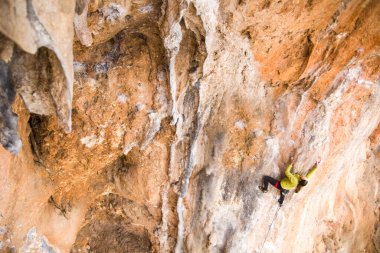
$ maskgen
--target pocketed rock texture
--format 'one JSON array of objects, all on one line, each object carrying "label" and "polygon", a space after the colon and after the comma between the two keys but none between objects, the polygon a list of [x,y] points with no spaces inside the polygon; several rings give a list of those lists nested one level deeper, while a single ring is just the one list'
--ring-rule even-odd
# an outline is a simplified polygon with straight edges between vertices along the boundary
[{"label": "pocketed rock texture", "polygon": [[11,111],[10,107],[14,101],[16,88],[29,112],[47,115],[57,114],[63,129],[67,132],[71,132],[71,108],[73,84],[73,55],[72,48],[73,36],[74,0],[62,1],[56,0],[50,1],[48,5],[43,0],[2,0],[0,8],[0,56],[1,79],[0,88],[1,94],[0,129],[0,143],[11,152],[17,154],[21,148],[21,140],[17,133],[17,116]]},{"label": "pocketed rock texture", "polygon": [[[0,20],[0,140],[2,145],[0,153],[0,252],[307,252],[380,252],[380,2],[376,0],[269,1],[221,0],[102,0],[52,1],[48,5],[39,0],[17,0],[0,3],[0,13],[8,17]],[[258,189],[263,175],[280,178],[291,157],[294,157],[294,172],[305,173],[318,161],[318,168],[308,185],[297,194],[290,192],[276,215],[278,192],[272,187],[266,195]]]}]

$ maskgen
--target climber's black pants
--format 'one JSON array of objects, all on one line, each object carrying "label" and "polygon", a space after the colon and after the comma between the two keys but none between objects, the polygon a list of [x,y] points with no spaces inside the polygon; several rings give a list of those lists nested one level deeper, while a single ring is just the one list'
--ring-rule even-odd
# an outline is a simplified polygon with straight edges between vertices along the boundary
[{"label": "climber's black pants", "polygon": [[285,196],[289,191],[290,190],[283,189],[281,186],[280,181],[273,178],[269,176],[264,176],[263,179],[263,187],[266,191],[268,188],[268,184],[270,184],[272,185],[279,190],[280,190],[281,196],[279,200],[277,201],[281,204],[283,203]]}]

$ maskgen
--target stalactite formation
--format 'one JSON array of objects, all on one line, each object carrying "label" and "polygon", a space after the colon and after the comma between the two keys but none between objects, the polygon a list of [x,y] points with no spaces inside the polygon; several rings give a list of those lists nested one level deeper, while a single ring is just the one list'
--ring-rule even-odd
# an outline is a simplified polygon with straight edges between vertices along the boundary
[{"label": "stalactite formation", "polygon": [[[380,159],[380,2],[376,0],[267,1],[187,0],[79,0],[73,1],[5,0],[0,3],[0,178],[0,252],[293,252],[378,252],[380,248],[380,199],[379,195]],[[318,167],[310,182],[300,192],[287,194],[283,206],[278,210],[278,192],[272,186],[266,194],[258,189],[264,174],[280,179],[293,158],[293,171],[304,174],[317,162]]]}]

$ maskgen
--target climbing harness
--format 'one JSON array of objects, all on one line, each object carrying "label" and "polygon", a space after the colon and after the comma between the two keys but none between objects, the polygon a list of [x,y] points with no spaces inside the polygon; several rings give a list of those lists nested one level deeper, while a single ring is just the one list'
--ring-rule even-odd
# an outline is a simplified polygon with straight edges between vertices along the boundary
[{"label": "climbing harness", "polygon": [[273,224],[277,217],[278,213],[279,209],[280,211],[281,205],[279,205],[278,209],[277,209],[274,217],[271,223],[268,228],[267,235],[266,233],[265,239],[259,252],[260,253],[261,253],[263,249],[266,242],[268,236],[271,230]]}]

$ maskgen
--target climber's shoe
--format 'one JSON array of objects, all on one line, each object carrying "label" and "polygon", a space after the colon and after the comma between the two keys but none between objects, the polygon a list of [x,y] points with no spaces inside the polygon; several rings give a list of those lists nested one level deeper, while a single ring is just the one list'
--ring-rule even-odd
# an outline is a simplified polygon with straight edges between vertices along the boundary
[{"label": "climber's shoe", "polygon": [[260,185],[258,188],[264,193],[268,192],[268,189],[266,189],[262,186]]}]

